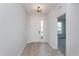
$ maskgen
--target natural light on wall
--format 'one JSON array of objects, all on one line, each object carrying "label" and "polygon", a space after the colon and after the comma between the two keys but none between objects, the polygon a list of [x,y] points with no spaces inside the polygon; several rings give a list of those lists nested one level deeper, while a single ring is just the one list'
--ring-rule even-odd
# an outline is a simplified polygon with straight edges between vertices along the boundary
[{"label": "natural light on wall", "polygon": [[58,34],[62,34],[62,22],[58,22]]}]

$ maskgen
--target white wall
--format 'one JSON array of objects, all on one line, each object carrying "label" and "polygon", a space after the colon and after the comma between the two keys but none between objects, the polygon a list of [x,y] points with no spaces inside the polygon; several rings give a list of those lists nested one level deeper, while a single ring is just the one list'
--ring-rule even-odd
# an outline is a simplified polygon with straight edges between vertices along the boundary
[{"label": "white wall", "polygon": [[67,23],[66,21],[67,25],[66,24],[67,28],[67,30],[66,28],[67,32],[67,36],[66,43],[66,47],[67,55],[74,56],[78,55],[79,57],[79,4],[68,4],[67,7],[67,18],[66,16],[67,20],[66,18]]},{"label": "white wall", "polygon": [[0,4],[0,55],[10,55],[8,56],[13,55],[18,55],[21,50],[26,43],[26,34],[27,36],[26,31],[27,30],[26,27],[28,22],[25,21],[28,20],[24,10],[21,4],[10,4],[6,3],[8,4]]},{"label": "white wall", "polygon": [[51,47],[55,49],[59,48],[58,47],[58,43],[57,34],[57,18],[62,15],[66,12],[66,4],[59,4],[55,7],[52,7],[52,8],[48,15],[47,20],[48,24],[47,22],[48,29],[47,27],[48,33],[48,42]]},{"label": "white wall", "polygon": [[[30,16],[29,19],[30,23],[29,24],[29,32],[28,30],[29,34],[29,37],[27,41],[27,43],[34,42],[47,42],[47,40],[46,36],[47,38],[46,33],[46,21],[44,16],[42,15],[37,16],[39,15],[34,13],[33,15],[32,13],[28,16]],[[40,30],[41,30],[41,22],[42,18],[44,21],[44,39],[41,39],[41,35],[37,32]]]},{"label": "white wall", "polygon": [[64,14],[65,12],[66,14],[66,5],[68,4],[64,3],[60,3],[56,6],[56,10],[57,14],[56,17],[58,17]]},{"label": "white wall", "polygon": [[55,8],[52,8],[48,15],[47,20],[47,24],[48,36],[48,42],[50,46],[54,49],[57,49],[57,44],[58,46],[57,39],[57,23],[56,12]]},{"label": "white wall", "polygon": [[[66,12],[66,55],[71,56],[72,56],[76,55],[74,56],[79,55],[79,27],[78,29],[79,25],[78,26],[79,22],[79,4],[67,4],[67,9],[66,10],[66,6],[66,5],[61,4],[63,5],[61,6],[65,6],[65,7],[63,7],[61,10],[59,7],[57,11],[57,9],[55,10],[51,9],[53,10],[51,11],[50,12],[47,19],[46,19],[48,23],[47,22],[48,28],[47,27],[48,33],[48,41],[49,45],[53,48],[57,48],[57,36],[56,38],[57,34],[56,36],[57,32],[56,29],[57,31],[57,25],[56,27],[57,23],[57,18],[55,17],[58,17],[64,13]],[[59,11],[59,9],[60,9],[60,10]],[[56,12],[56,13],[55,14],[55,12]]]}]

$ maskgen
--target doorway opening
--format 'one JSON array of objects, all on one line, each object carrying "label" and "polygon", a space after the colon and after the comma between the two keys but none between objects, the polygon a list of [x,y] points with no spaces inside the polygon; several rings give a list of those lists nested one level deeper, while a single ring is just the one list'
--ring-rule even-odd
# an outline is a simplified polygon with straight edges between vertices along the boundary
[{"label": "doorway opening", "polygon": [[65,56],[66,54],[66,14],[62,14],[64,15],[59,16],[57,21],[58,25],[58,30],[57,28],[58,32],[57,30],[58,43],[58,48]]}]

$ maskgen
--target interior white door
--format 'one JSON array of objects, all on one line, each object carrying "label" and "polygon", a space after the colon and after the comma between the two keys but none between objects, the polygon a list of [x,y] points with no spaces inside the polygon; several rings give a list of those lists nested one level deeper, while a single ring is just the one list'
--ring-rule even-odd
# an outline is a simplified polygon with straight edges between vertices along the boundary
[{"label": "interior white door", "polygon": [[[31,37],[30,40],[32,42],[47,42],[46,37],[45,39],[46,35],[46,31],[45,24],[46,26],[45,22],[45,18],[42,16],[33,15],[31,18],[30,23],[31,21],[30,29],[31,27],[31,31],[30,36]],[[41,36],[42,34],[43,38],[41,40]],[[42,31],[42,32],[41,33],[41,31]]]},{"label": "interior white door", "polygon": [[40,41],[40,36],[41,38],[40,34],[41,26],[41,22],[40,17],[36,16],[32,16],[34,17],[31,17],[31,41],[38,42],[36,41]]},{"label": "interior white door", "polygon": [[[44,29],[45,31],[44,26],[44,22],[42,17],[38,16],[34,15],[36,16],[32,16],[31,19],[31,41],[34,42],[45,42],[45,41],[43,33]],[[43,37],[41,37],[42,34]],[[42,32],[41,33],[41,31],[42,31]],[[42,38],[42,39],[41,40],[41,38]]]}]

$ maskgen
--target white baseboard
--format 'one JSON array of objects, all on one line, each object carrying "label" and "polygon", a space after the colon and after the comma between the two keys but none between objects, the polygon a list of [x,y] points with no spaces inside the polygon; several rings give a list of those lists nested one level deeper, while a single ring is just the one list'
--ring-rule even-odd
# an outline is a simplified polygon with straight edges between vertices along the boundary
[{"label": "white baseboard", "polygon": [[[41,41],[27,41],[22,48],[21,50],[17,56],[20,56],[22,53],[27,44],[32,42],[41,42]],[[47,41],[44,41],[44,42],[47,42]],[[42,41],[43,42],[43,41]]]},{"label": "white baseboard", "polygon": [[26,42],[24,45],[17,56],[21,56],[22,53],[27,44]]},{"label": "white baseboard", "polygon": [[31,40],[27,41],[27,43],[36,42],[48,42],[45,40]]},{"label": "white baseboard", "polygon": [[51,48],[54,49],[58,49],[58,47],[57,46],[53,46],[53,44],[48,43]]}]

